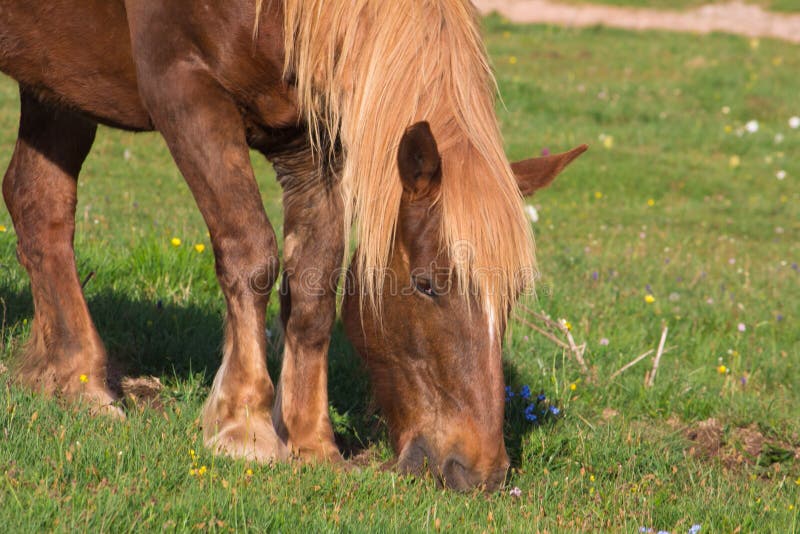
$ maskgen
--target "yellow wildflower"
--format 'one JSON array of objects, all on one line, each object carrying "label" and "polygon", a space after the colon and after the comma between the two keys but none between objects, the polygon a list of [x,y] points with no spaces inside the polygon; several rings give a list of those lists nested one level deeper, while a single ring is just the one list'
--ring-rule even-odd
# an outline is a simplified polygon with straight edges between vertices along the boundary
[{"label": "yellow wildflower", "polygon": [[603,197],[603,193],[599,191],[596,191],[594,194],[595,198],[598,199],[602,199]]},{"label": "yellow wildflower", "polygon": [[650,304],[654,303],[656,299],[655,298],[652,294],[647,294],[644,298],[644,299],[646,303]]},{"label": "yellow wildflower", "polygon": [[655,204],[655,200],[651,198],[647,200],[647,204],[649,207],[653,207]]},{"label": "yellow wildflower", "polygon": [[613,136],[605,136],[603,140],[603,146],[607,149],[612,149],[614,144],[614,140]]},{"label": "yellow wildflower", "polygon": [[197,472],[199,476],[203,476],[207,471],[207,469],[205,465],[202,465],[197,471]]},{"label": "yellow wildflower", "polygon": [[569,385],[571,391],[575,391],[577,388],[577,384],[575,383],[573,383]]},{"label": "yellow wildflower", "polygon": [[726,366],[724,365],[719,365],[717,369],[718,373],[721,374],[726,374],[728,370]]},{"label": "yellow wildflower", "polygon": [[173,237],[171,240],[171,244],[175,247],[177,247],[181,245],[181,239],[177,237]]},{"label": "yellow wildflower", "polygon": [[88,376],[85,374],[81,374],[79,377],[79,381],[82,383],[88,383]]},{"label": "yellow wildflower", "polygon": [[248,468],[245,473],[249,478],[249,476],[253,476],[253,470]]},{"label": "yellow wildflower", "polygon": [[194,247],[194,248],[198,254],[204,252],[205,248],[205,245],[203,244],[196,244]]},{"label": "yellow wildflower", "polygon": [[739,167],[741,163],[741,159],[738,155],[734,155],[730,157],[729,161],[729,165],[731,168],[735,168]]},{"label": "yellow wildflower", "polygon": [[0,225],[0,233],[5,233],[7,230],[6,226],[2,225]]},{"label": "yellow wildflower", "polygon": [[518,58],[515,56],[510,56],[509,59],[509,63],[513,65],[518,63]]}]

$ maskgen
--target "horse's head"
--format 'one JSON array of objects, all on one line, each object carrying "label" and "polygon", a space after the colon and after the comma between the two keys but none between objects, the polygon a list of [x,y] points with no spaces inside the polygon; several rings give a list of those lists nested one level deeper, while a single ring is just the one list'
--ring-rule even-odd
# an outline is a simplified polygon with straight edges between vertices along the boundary
[{"label": "horse's head", "polygon": [[[360,300],[359,276],[350,273],[344,306],[344,320],[348,335],[366,362],[377,399],[389,426],[393,446],[399,455],[399,466],[402,471],[419,473],[427,467],[449,487],[462,490],[483,485],[488,489],[495,489],[503,483],[509,464],[503,437],[504,385],[501,361],[501,340],[505,329],[504,320],[480,305],[476,296],[465,297],[453,275],[452,260],[441,240],[441,209],[437,199],[444,170],[434,137],[427,123],[417,123],[405,132],[398,151],[399,173],[403,188],[395,239],[384,282],[379,311]],[[580,147],[568,153],[529,160],[512,165],[521,191],[527,195],[546,185],[573,159],[586,149]]]}]

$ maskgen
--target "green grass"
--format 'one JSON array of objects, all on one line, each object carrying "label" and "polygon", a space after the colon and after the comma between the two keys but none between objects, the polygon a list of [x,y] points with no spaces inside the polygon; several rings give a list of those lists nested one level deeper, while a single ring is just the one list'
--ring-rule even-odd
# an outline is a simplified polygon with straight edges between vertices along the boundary
[{"label": "green grass", "polygon": [[[110,353],[134,374],[157,374],[167,385],[159,409],[131,407],[124,423],[88,418],[84,412],[18,389],[1,374],[0,415],[0,523],[8,532],[157,530],[352,531],[585,531],[635,532],[641,525],[680,533],[699,523],[705,532],[800,531],[800,464],[790,451],[800,448],[800,272],[800,187],[800,131],[787,127],[788,117],[799,114],[798,47],[764,39],[756,50],[742,38],[511,26],[491,17],[485,26],[504,101],[498,112],[513,159],[590,142],[593,148],[533,201],[542,216],[535,228],[542,276],[536,308],[571,322],[577,342],[587,342],[591,377],[584,377],[573,360],[516,320],[505,352],[507,379],[516,390],[524,383],[558,401],[564,416],[555,423],[533,428],[519,418],[520,404],[510,404],[508,444],[515,460],[508,487],[520,487],[522,496],[442,493],[431,479],[411,480],[378,468],[390,456],[382,428],[368,409],[368,384],[350,347],[337,326],[331,351],[331,400],[340,438],[351,447],[366,446],[373,463],[350,473],[299,465],[262,466],[212,457],[200,444],[199,410],[218,362],[223,304],[216,282],[205,227],[161,139],[155,134],[131,134],[102,129],[81,178],[76,247],[81,277],[97,273],[85,288],[88,301]],[[6,309],[2,330],[2,359],[7,360],[26,338],[32,309],[27,277],[14,258],[15,239],[7,212],[0,212],[0,293]],[[0,162],[7,163],[15,140],[18,105],[14,84],[0,80]],[[685,429],[715,418],[727,443],[719,456],[694,456]],[[669,326],[668,347],[651,390],[642,385],[649,358],[611,381],[610,374],[658,343],[663,323]],[[270,169],[254,156],[266,208],[281,235],[280,194]],[[741,441],[742,427],[758,432],[770,443],[759,456],[749,458]],[[748,120],[759,120],[758,133],[737,135]],[[270,331],[277,329],[275,298],[269,312]],[[206,465],[203,477],[190,476],[189,469]],[[275,347],[269,364],[274,373],[279,367]],[[180,248],[169,245],[173,235],[183,239]],[[206,243],[206,252],[194,252],[194,243]]]},{"label": "green grass", "polygon": [[[710,4],[728,3],[724,0],[565,0],[565,3],[582,4],[599,4],[619,6],[673,10],[688,9]],[[762,6],[764,8],[773,11],[792,12],[796,12],[800,11],[800,3],[796,0],[745,0],[745,3]]]}]

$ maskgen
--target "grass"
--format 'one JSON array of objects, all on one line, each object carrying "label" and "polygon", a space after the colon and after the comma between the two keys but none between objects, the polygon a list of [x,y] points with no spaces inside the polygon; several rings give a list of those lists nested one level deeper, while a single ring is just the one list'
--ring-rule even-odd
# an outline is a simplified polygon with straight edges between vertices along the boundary
[{"label": "grass", "polygon": [[[20,390],[1,374],[0,521],[8,531],[250,530],[261,531],[636,531],[642,526],[682,533],[700,523],[704,532],[800,531],[800,359],[799,233],[800,229],[800,131],[788,128],[787,119],[800,113],[797,100],[798,47],[764,39],[756,49],[739,37],[510,26],[493,16],[484,24],[504,101],[498,112],[512,159],[589,142],[593,148],[549,188],[532,199],[542,218],[535,226],[542,275],[535,308],[571,322],[576,340],[588,342],[589,378],[556,346],[515,321],[505,351],[507,380],[516,393],[523,384],[546,394],[562,411],[555,423],[533,427],[520,414],[526,405],[517,398],[508,406],[508,443],[515,462],[506,490],[494,495],[442,493],[431,479],[412,480],[378,468],[390,455],[379,420],[368,409],[369,386],[350,347],[337,326],[331,351],[331,403],[340,439],[350,447],[366,447],[373,463],[356,471],[336,472],[325,466],[281,465],[270,467],[211,457],[201,444],[198,414],[218,362],[223,302],[215,280],[206,229],[161,139],[155,134],[131,134],[102,129],[81,178],[76,245],[80,276],[97,273],[86,287],[87,299],[109,352],[135,374],[156,374],[167,384],[158,409],[130,407],[126,423],[89,418],[82,410]],[[6,310],[2,330],[2,360],[7,360],[26,338],[33,311],[26,274],[14,259],[15,239],[7,212],[0,212],[0,291]],[[15,138],[18,104],[14,84],[0,80],[0,162],[8,162]],[[611,381],[610,374],[659,342],[662,325],[669,325],[668,347],[652,389],[642,385],[649,358]],[[254,156],[264,203],[280,236],[280,194],[270,169]],[[686,432],[713,417],[724,446],[701,432]],[[747,431],[766,441],[759,454],[748,454]],[[268,328],[276,333],[277,305],[272,299]],[[750,119],[760,122],[756,134],[742,129]],[[273,348],[269,367],[276,373],[278,348]]]},{"label": "grass", "polygon": [[[565,0],[565,3],[582,4],[586,3],[645,8],[672,10],[681,9],[688,9],[710,4],[730,3],[729,0]],[[768,10],[779,12],[796,12],[800,11],[800,4],[795,0],[745,0],[746,3],[760,6]]]}]

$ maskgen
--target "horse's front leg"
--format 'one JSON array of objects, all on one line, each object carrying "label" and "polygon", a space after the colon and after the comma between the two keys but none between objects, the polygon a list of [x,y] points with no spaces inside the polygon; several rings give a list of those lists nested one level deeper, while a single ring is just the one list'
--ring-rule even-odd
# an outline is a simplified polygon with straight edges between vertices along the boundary
[{"label": "horse's front leg", "polygon": [[35,310],[30,340],[20,358],[17,374],[20,381],[37,390],[83,399],[100,412],[121,416],[122,412],[111,404],[113,397],[106,384],[106,351],[90,316],[81,288],[73,252],[74,218],[77,196],[77,181],[80,168],[92,145],[96,130],[96,124],[78,114],[43,102],[31,91],[22,88],[19,136],[3,185],[4,197],[16,229],[18,238],[17,256],[29,274]]},{"label": "horse's front leg", "polygon": [[304,459],[342,461],[335,443],[328,410],[327,380],[328,376],[328,351],[336,310],[336,293],[343,256],[343,226],[342,199],[334,173],[330,168],[314,166],[310,151],[307,147],[271,158],[284,191],[284,270],[281,291],[281,313],[285,336],[283,362],[274,417],[278,434],[287,442],[294,454]]},{"label": "horse's front leg", "polygon": [[173,156],[193,194],[209,229],[215,256],[217,276],[227,304],[223,360],[203,410],[203,432],[206,445],[219,453],[263,461],[286,458],[287,450],[274,431],[271,413],[275,392],[266,367],[265,315],[270,291],[278,276],[279,266],[275,234],[264,210],[250,161],[243,122],[234,101],[219,84],[193,62],[176,60],[166,67],[150,57],[138,65],[140,92],[157,128],[163,135]]}]

